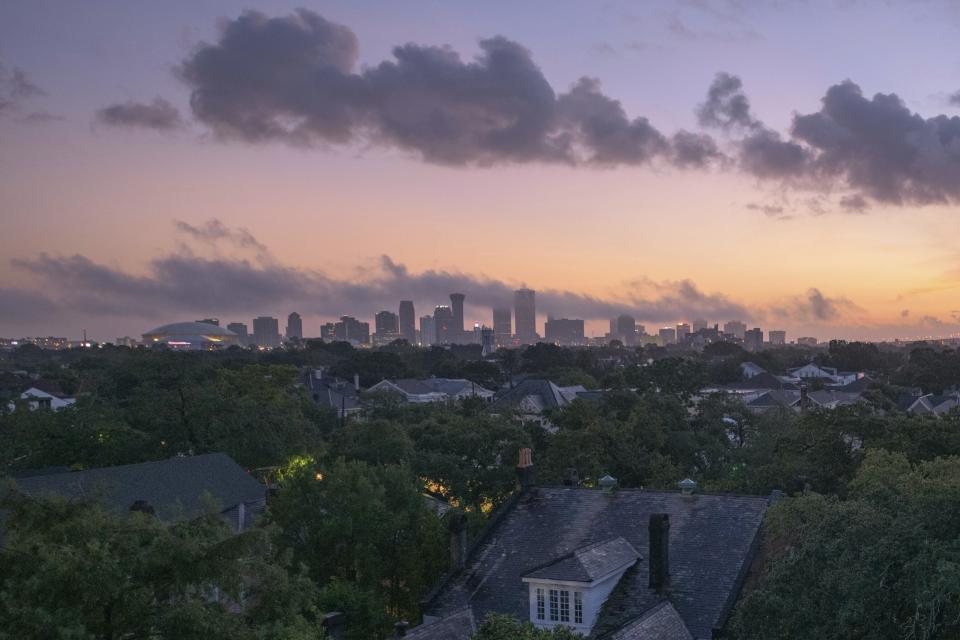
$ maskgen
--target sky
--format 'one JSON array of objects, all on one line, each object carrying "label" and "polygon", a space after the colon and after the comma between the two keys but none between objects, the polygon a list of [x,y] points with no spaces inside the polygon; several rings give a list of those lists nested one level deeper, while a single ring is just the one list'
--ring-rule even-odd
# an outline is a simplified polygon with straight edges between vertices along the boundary
[{"label": "sky", "polygon": [[0,14],[0,336],[61,335],[110,340],[174,321],[216,316],[224,323],[300,311],[307,334],[318,335],[321,322],[347,314],[367,319],[409,297],[422,316],[454,290],[467,294],[467,321],[490,323],[491,306],[509,304],[513,288],[536,288],[540,315],[585,318],[589,334],[602,336],[612,315],[631,312],[652,334],[658,327],[703,318],[712,323],[736,319],[798,337],[880,339],[952,336],[960,329],[960,57],[960,5],[951,1],[709,0],[630,2],[186,2],[6,0]]}]

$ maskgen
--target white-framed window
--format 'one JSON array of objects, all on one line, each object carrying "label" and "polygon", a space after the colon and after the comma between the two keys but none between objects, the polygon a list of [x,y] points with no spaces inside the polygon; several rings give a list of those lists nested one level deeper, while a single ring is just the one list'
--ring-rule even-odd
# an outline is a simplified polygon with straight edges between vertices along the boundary
[{"label": "white-framed window", "polygon": [[560,622],[570,622],[570,592],[567,590],[560,590]]},{"label": "white-framed window", "polygon": [[545,620],[545,592],[543,588],[536,588],[536,616],[538,620]]},{"label": "white-framed window", "polygon": [[549,589],[550,607],[550,621],[559,621],[559,590],[553,589]]},{"label": "white-framed window", "polygon": [[583,624],[583,603],[582,592],[578,591],[574,591],[574,624]]}]

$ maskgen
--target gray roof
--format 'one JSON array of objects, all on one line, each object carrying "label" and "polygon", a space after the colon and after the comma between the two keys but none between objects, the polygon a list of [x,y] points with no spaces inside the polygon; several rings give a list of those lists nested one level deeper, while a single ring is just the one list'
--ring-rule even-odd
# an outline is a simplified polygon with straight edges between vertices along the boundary
[{"label": "gray roof", "polygon": [[168,460],[71,472],[16,478],[17,490],[27,495],[35,497],[54,495],[69,499],[95,499],[107,509],[119,514],[126,513],[137,500],[148,501],[162,520],[187,519],[201,515],[207,511],[206,495],[212,498],[221,510],[225,511],[241,503],[248,504],[265,500],[266,488],[223,452],[202,455],[172,458]]},{"label": "gray roof", "polygon": [[398,379],[389,381],[406,393],[414,395],[422,395],[432,393],[434,390],[424,382],[417,379],[408,378],[406,379]]},{"label": "gray roof", "polygon": [[476,630],[476,625],[472,609],[468,607],[464,607],[443,618],[417,626],[406,633],[405,637],[412,640],[460,640],[471,637]]},{"label": "gray roof", "polygon": [[[621,489],[609,494],[581,487],[536,487],[514,500],[497,516],[489,530],[472,549],[466,568],[443,582],[425,605],[425,614],[443,617],[470,605],[477,620],[492,612],[528,619],[528,588],[521,577],[590,544],[622,537],[635,549],[645,552],[649,548],[648,527],[650,514],[664,513],[670,516],[671,603],[695,638],[710,638],[714,628],[722,628],[735,601],[753,554],[755,540],[767,505],[766,497],[701,494],[687,496],[674,492]],[[638,617],[664,598],[649,588],[648,562],[641,560],[625,573],[603,610],[594,631],[596,635],[617,630]]]},{"label": "gray roof", "polygon": [[626,539],[618,537],[607,541],[585,546],[545,566],[530,572],[523,577],[531,578],[583,582],[591,582],[605,576],[618,569],[622,569],[639,559],[640,555]]},{"label": "gray roof", "polygon": [[553,408],[565,406],[569,403],[562,393],[560,388],[549,380],[528,378],[522,381],[514,388],[505,390],[498,395],[493,405],[494,409],[503,409],[516,406],[528,396],[536,396],[540,398],[541,405],[545,408]]},{"label": "gray roof", "polygon": [[669,601],[664,601],[652,607],[640,617],[608,636],[608,640],[694,640],[679,614]]},{"label": "gray roof", "polygon": [[788,408],[793,406],[800,401],[800,396],[799,392],[789,391],[780,391],[772,388],[748,403],[747,406],[755,409],[783,407]]},{"label": "gray roof", "polygon": [[172,336],[186,337],[201,336],[237,336],[234,332],[222,327],[208,323],[198,322],[180,322],[160,326],[150,331],[145,332],[144,335],[149,335],[162,334]]}]

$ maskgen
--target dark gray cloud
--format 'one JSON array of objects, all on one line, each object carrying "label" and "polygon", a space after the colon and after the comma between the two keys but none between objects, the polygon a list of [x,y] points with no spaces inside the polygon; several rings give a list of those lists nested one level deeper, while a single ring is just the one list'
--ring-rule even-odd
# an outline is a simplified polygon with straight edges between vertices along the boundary
[{"label": "dark gray cloud", "polygon": [[[46,92],[44,91],[30,79],[26,72],[16,67],[8,69],[0,60],[0,116],[18,113],[22,114],[30,100],[34,98],[45,96]],[[31,121],[32,113],[20,120]]]},{"label": "dark gray cloud", "polygon": [[823,322],[835,321],[848,314],[862,312],[861,308],[846,297],[827,297],[816,287],[808,289],[805,295],[792,298],[786,304],[771,307],[770,312],[773,317],[789,318],[798,321]]},{"label": "dark gray cloud", "polygon": [[582,78],[566,93],[556,93],[524,46],[499,36],[480,41],[480,55],[466,62],[450,47],[407,44],[393,48],[393,58],[357,71],[358,41],[353,31],[302,8],[290,16],[270,17],[254,11],[225,22],[218,40],[198,47],[180,65],[177,73],[190,89],[193,117],[210,127],[219,138],[254,142],[277,141],[299,146],[365,143],[397,148],[414,153],[429,162],[450,165],[485,165],[532,162],[603,166],[644,164],[655,160],[668,163],[675,157],[688,165],[706,164],[714,155],[705,136],[697,141],[700,154],[694,157],[690,138],[679,138],[687,146],[674,152],[668,139],[645,118],[628,116],[620,102],[603,94],[596,79]]},{"label": "dark gray cloud", "polygon": [[[960,202],[960,117],[937,116],[925,118],[909,110],[897,95],[879,93],[867,99],[858,85],[848,80],[828,88],[818,112],[794,115],[788,140],[753,116],[739,77],[720,72],[708,90],[707,99],[697,111],[701,125],[740,134],[733,141],[738,150],[739,165],[744,172],[764,180],[776,181],[793,189],[815,193],[825,197],[838,190],[847,191],[835,204],[847,212],[865,212],[872,203],[900,205],[946,204]],[[817,199],[816,211],[826,211],[830,201]]]},{"label": "dark gray cloud", "polygon": [[196,240],[209,244],[215,244],[220,241],[225,241],[245,249],[253,249],[264,256],[269,254],[267,247],[259,241],[245,228],[230,228],[217,218],[211,218],[201,225],[192,225],[184,221],[174,220],[174,226],[178,232]]},{"label": "dark gray cloud", "polygon": [[948,103],[956,106],[960,106],[960,89],[958,91],[948,96]]},{"label": "dark gray cloud", "polygon": [[96,111],[96,121],[111,126],[148,128],[159,131],[171,131],[184,127],[184,122],[177,108],[169,102],[157,96],[151,103],[144,103],[129,101],[108,106]]},{"label": "dark gray cloud", "polygon": [[749,100],[744,91],[741,78],[724,72],[718,72],[708,89],[706,101],[699,106],[697,110],[698,120],[703,127],[718,127],[724,129],[739,127],[747,129],[753,129],[763,125],[752,115]]},{"label": "dark gray cloud", "polygon": [[7,325],[25,322],[34,322],[48,319],[57,312],[58,305],[44,295],[30,290],[6,288],[0,288],[0,323]]},{"label": "dark gray cloud", "polygon": [[819,112],[795,116],[791,132],[794,139],[808,146],[814,157],[809,170],[814,178],[827,180],[836,179],[862,196],[878,202],[898,205],[960,202],[960,117],[937,116],[926,118],[910,111],[896,94],[877,94],[867,99],[859,86],[848,80],[828,89]]},{"label": "dark gray cloud", "polygon": [[673,135],[671,139],[672,159],[673,164],[682,168],[702,168],[712,165],[725,165],[729,159],[720,149],[715,140],[707,134],[690,132],[681,130]]}]

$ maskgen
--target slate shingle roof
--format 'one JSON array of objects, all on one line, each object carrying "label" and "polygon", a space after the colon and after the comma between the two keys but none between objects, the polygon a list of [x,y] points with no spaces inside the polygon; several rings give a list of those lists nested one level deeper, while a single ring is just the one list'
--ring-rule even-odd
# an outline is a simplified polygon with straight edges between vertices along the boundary
[{"label": "slate shingle roof", "polygon": [[547,409],[565,406],[569,402],[558,386],[548,380],[528,378],[522,381],[515,387],[502,392],[497,396],[493,404],[493,410],[502,410],[514,407],[519,404],[528,396],[534,396],[540,399],[540,404],[543,408]]},{"label": "slate shingle roof", "polygon": [[412,640],[460,640],[470,637],[476,630],[476,624],[471,607],[464,607],[442,619],[417,626],[406,633],[405,638]]},{"label": "slate shingle roof", "polygon": [[621,537],[589,545],[576,550],[570,554],[547,565],[527,573],[524,577],[530,578],[584,582],[592,582],[637,560],[641,556],[628,541]]},{"label": "slate shingle roof", "polygon": [[15,482],[18,490],[27,495],[35,497],[54,495],[69,499],[91,498],[96,500],[107,509],[118,514],[126,513],[136,501],[143,500],[153,506],[158,517],[163,520],[189,519],[207,512],[205,495],[209,495],[224,512],[240,504],[251,504],[265,501],[266,488],[246,472],[231,458],[222,452],[202,455],[172,458],[168,460],[71,472],[17,478]]},{"label": "slate shingle roof", "polygon": [[605,638],[604,640],[694,640],[679,614],[669,601],[664,601],[652,607],[641,616]]},{"label": "slate shingle roof", "polygon": [[[528,588],[521,577],[587,545],[621,537],[646,557],[649,547],[648,524],[651,513],[667,513],[670,518],[670,563],[672,584],[668,598],[695,638],[710,638],[714,628],[722,628],[737,595],[754,550],[754,543],[768,502],[764,497],[700,494],[685,496],[679,493],[623,489],[607,494],[597,490],[575,487],[534,487],[516,500],[472,550],[465,569],[452,576],[425,605],[425,613],[443,617],[470,605],[477,620],[492,612],[511,614],[522,620],[528,618]],[[625,573],[601,614],[593,633],[612,632],[637,618],[664,598],[649,588],[648,563],[643,558]]]}]

